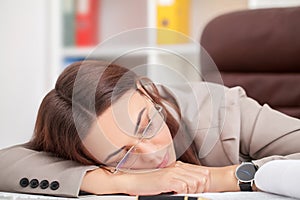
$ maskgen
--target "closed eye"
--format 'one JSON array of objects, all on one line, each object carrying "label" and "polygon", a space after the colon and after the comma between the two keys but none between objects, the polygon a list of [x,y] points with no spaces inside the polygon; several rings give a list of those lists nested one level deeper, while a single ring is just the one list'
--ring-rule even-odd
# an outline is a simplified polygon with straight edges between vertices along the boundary
[{"label": "closed eye", "polygon": [[[140,125],[139,125],[140,127],[137,131],[135,135],[139,138],[142,137],[143,137],[143,132],[144,134],[145,129],[148,129],[150,121],[150,117],[148,115],[150,114],[144,114],[141,116]],[[144,113],[146,113],[145,111]]]},{"label": "closed eye", "polygon": [[[116,163],[121,159],[124,157],[127,152],[131,147],[132,146],[124,146],[122,147],[116,151],[107,156],[107,157],[104,161],[104,163],[108,164],[107,165],[111,164],[115,164]],[[108,162],[112,157],[118,157],[113,160],[115,161]]]},{"label": "closed eye", "polygon": [[123,151],[119,151],[118,156],[118,157],[113,160],[115,161],[107,162],[109,163],[103,162],[107,165],[109,165],[113,166],[119,164],[119,163],[125,156],[129,150],[132,146],[123,146],[125,147],[121,150]]}]

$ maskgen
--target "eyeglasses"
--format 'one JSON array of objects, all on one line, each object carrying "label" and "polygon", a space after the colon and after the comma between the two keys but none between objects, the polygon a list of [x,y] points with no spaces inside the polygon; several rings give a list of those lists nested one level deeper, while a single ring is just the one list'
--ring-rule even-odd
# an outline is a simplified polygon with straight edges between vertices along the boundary
[{"label": "eyeglasses", "polygon": [[117,164],[115,168],[109,170],[111,171],[109,172],[116,173],[119,171],[127,171],[134,170],[134,165],[139,156],[138,150],[137,146],[145,139],[150,139],[156,135],[160,130],[161,129],[165,119],[165,116],[163,112],[163,107],[160,105],[155,103],[148,97],[146,98],[150,100],[152,104],[152,105],[149,110],[148,115],[149,122],[140,135],[139,139],[136,144],[129,148],[129,149],[123,157]]}]

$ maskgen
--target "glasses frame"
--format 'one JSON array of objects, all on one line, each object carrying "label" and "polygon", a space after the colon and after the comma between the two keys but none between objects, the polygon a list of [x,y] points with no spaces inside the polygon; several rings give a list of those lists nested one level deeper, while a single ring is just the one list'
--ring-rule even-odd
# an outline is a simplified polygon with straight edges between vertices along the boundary
[{"label": "glasses frame", "polygon": [[124,162],[134,149],[136,149],[137,145],[144,139],[150,139],[156,135],[157,133],[157,132],[152,135],[149,137],[145,137],[146,134],[145,134],[148,130],[150,126],[153,121],[154,117],[156,117],[157,114],[160,114],[163,118],[165,121],[165,116],[163,112],[163,107],[160,105],[154,102],[149,96],[145,94],[141,91],[138,88],[138,90],[142,95],[146,96],[147,100],[151,102],[152,103],[154,107],[158,112],[157,112],[152,116],[151,117],[148,123],[141,136],[137,142],[136,144],[131,147],[130,148],[114,168],[109,169],[110,172],[114,174],[118,172],[118,171],[122,171],[121,167]]}]

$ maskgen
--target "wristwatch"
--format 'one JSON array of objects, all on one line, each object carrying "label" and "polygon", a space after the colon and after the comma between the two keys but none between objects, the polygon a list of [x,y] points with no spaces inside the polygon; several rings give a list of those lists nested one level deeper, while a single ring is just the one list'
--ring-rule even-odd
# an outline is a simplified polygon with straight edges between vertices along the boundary
[{"label": "wristwatch", "polygon": [[253,183],[254,181],[254,177],[257,170],[258,169],[256,165],[251,162],[244,162],[236,168],[236,170],[235,175],[238,180],[238,184],[240,188],[241,191],[253,191],[252,188]]}]

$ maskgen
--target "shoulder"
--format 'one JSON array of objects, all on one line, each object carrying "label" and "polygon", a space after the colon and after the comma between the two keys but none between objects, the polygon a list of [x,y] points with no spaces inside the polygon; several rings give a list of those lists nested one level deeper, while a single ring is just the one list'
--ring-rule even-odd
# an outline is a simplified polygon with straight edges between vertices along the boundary
[{"label": "shoulder", "polygon": [[189,106],[194,106],[198,105],[204,106],[212,104],[216,107],[224,106],[225,103],[230,105],[234,102],[236,102],[241,98],[247,97],[245,90],[241,87],[237,86],[235,87],[229,88],[223,85],[207,82],[203,82],[199,81],[197,82],[193,82],[178,84],[171,84],[162,86],[158,86],[159,91],[161,96],[166,99],[171,99],[177,102],[180,107],[184,109],[184,107]]}]

